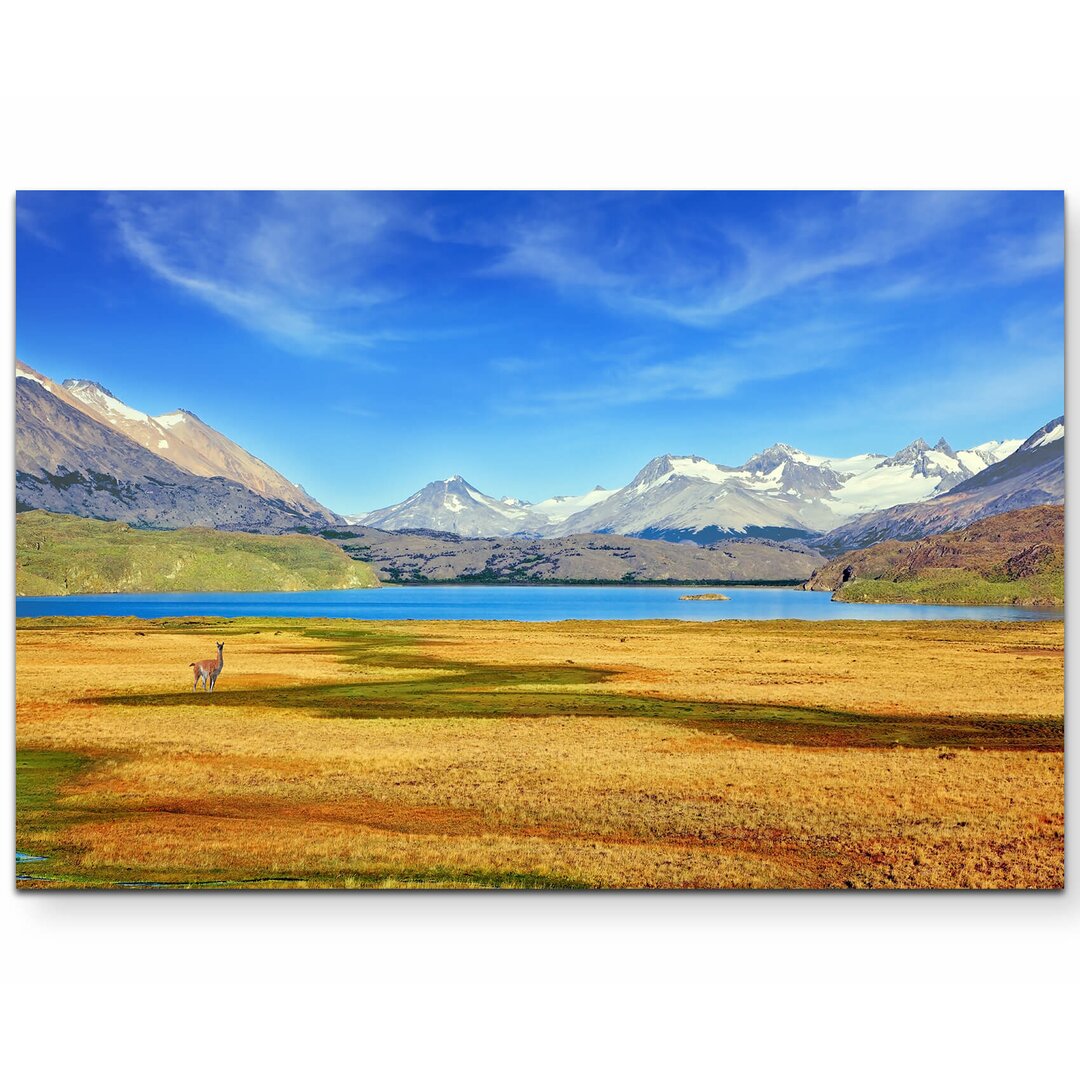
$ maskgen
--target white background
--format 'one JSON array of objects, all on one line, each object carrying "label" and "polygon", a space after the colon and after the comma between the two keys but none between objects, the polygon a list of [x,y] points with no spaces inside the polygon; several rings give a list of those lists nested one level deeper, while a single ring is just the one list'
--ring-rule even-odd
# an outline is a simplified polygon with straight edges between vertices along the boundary
[{"label": "white background", "polygon": [[[1078,188],[1077,22],[1064,3],[651,3],[275,3],[52,3],[5,12],[2,139],[5,251],[13,252],[13,192],[19,188],[194,187],[873,188]],[[995,1076],[1057,1073],[1076,1066],[1065,1054],[1077,1016],[1077,889],[1057,894],[727,894],[657,895],[223,894],[19,895],[3,891],[4,1018],[16,1063],[37,1076],[143,1073],[148,1076],[354,1072],[665,1076],[705,1070],[726,1075]],[[5,573],[3,841],[13,857],[11,577]],[[1,259],[5,324],[11,341],[14,257]],[[6,433],[0,477],[12,506],[11,432]],[[0,566],[12,567],[11,525],[1,531]],[[12,423],[10,379],[2,380],[4,424]],[[1066,205],[1070,236],[1077,235],[1075,205]]]}]

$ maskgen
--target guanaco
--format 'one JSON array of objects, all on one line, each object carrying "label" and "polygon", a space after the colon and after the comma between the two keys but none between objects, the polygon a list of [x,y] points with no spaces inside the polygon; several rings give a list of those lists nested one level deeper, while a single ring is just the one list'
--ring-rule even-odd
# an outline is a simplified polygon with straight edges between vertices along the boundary
[{"label": "guanaco", "polygon": [[201,679],[205,691],[212,692],[223,667],[223,653],[224,643],[216,643],[217,651],[217,659],[204,660],[188,664],[194,671],[194,682],[193,691],[197,691]]}]

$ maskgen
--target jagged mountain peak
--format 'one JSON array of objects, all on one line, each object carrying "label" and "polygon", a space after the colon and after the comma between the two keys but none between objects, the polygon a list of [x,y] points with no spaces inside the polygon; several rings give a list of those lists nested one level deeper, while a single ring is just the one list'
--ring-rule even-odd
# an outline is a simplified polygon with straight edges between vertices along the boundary
[{"label": "jagged mountain peak", "polygon": [[823,537],[822,549],[830,553],[861,548],[885,539],[909,540],[962,528],[982,518],[1030,506],[1062,503],[1065,497],[1064,466],[1064,416],[1042,426],[1015,449],[1016,440],[986,443],[957,455],[977,458],[986,464],[967,478],[930,498],[917,501],[909,500],[860,515]]},{"label": "jagged mountain peak", "polygon": [[880,462],[876,467],[884,468],[915,463],[920,457],[930,450],[930,446],[924,438],[918,437],[893,455]]},{"label": "jagged mountain peak", "polygon": [[[16,506],[167,528],[187,525],[275,532],[295,530],[297,526],[337,520],[332,516],[315,518],[274,498],[266,498],[248,486],[223,474],[197,475],[127,435],[128,421],[121,415],[116,423],[109,422],[70,388],[65,388],[19,367],[16,394]],[[89,395],[104,400],[96,391]]]},{"label": "jagged mountain peak", "polygon": [[785,443],[777,442],[766,448],[762,453],[781,455],[792,459],[808,457],[804,451]]},{"label": "jagged mountain peak", "polygon": [[108,397],[118,400],[114,394],[107,388],[99,382],[93,380],[69,378],[64,380],[62,384],[65,389],[72,390],[95,390]]},{"label": "jagged mountain peak", "polygon": [[755,473],[771,472],[779,466],[794,464],[804,465],[811,462],[810,456],[798,449],[787,444],[778,442],[771,445],[749,459],[742,466],[743,470]]},{"label": "jagged mountain peak", "polygon": [[131,423],[140,427],[154,423],[147,414],[128,405],[118,398],[101,384],[91,380],[70,378],[65,380],[62,385],[72,396],[90,408],[93,413],[130,437],[132,433],[128,428]]},{"label": "jagged mountain peak", "polygon": [[170,412],[153,417],[154,420],[166,427],[190,420],[201,424],[205,424],[197,414],[190,410],[182,408],[178,408]]},{"label": "jagged mountain peak", "polygon": [[639,472],[631,483],[631,486],[647,486],[677,476],[695,479],[714,479],[720,470],[705,458],[695,455],[678,455],[666,453],[650,460]]},{"label": "jagged mountain peak", "polygon": [[[892,456],[879,463],[877,469],[910,468],[912,476],[920,476],[924,478],[937,478],[939,482],[934,489],[934,494],[940,494],[975,474],[973,455],[965,451],[965,460],[955,452],[942,435],[933,449],[921,436]],[[975,455],[985,464],[986,459],[980,455]]]},{"label": "jagged mountain peak", "polygon": [[472,537],[477,536],[489,537],[533,533],[547,520],[534,513],[529,504],[511,497],[499,499],[486,495],[458,474],[454,474],[444,480],[431,482],[401,502],[360,515],[349,520],[376,528],[393,530],[426,529]]}]

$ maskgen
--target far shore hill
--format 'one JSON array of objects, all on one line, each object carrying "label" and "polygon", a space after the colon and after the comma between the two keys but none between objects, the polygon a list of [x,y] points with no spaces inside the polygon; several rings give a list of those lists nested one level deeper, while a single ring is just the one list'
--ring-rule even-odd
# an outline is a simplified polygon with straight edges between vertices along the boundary
[{"label": "far shore hill", "polygon": [[490,584],[574,584],[595,583],[646,584],[799,584],[826,561],[820,553],[800,541],[779,541],[756,538],[727,539],[708,545],[609,534],[589,533],[553,538],[514,536],[481,538],[423,529],[409,529],[391,532],[360,525],[319,529],[319,535],[341,546],[350,556],[369,562],[383,582],[408,584],[461,583]]},{"label": "far shore hill", "polygon": [[800,584],[826,560],[803,544],[750,539],[706,546],[603,535],[585,535],[546,540],[524,538],[470,539],[421,531],[394,533],[360,527],[270,535],[197,528],[150,529],[114,522],[35,510],[16,514],[17,593],[24,596],[122,592],[290,591],[368,587],[385,584]]},{"label": "far shore hill", "polygon": [[1064,506],[1046,505],[1011,511],[985,518],[965,528],[912,541],[887,541],[841,555],[815,571],[803,588],[833,591],[833,600],[851,602],[954,604],[1008,604],[1038,607],[1064,606]]},{"label": "far shore hill", "polygon": [[167,530],[138,529],[122,522],[91,519],[36,510],[16,514],[16,594],[22,596],[72,595],[85,593],[295,591],[378,587],[379,581],[370,566],[347,556],[340,548],[319,537],[300,535],[276,536],[198,528]]},{"label": "far shore hill", "polygon": [[834,601],[1062,606],[1064,602],[1064,509],[1060,506],[1039,506],[987,517],[966,528],[914,541],[887,541],[826,561],[818,552],[799,543],[749,539],[706,546],[599,534],[546,539],[515,537],[480,539],[416,530],[393,533],[359,526],[277,536],[202,528],[156,529],[36,510],[16,514],[16,589],[19,596],[155,592],[280,592],[377,587],[381,584],[453,584],[792,585],[833,592]]}]

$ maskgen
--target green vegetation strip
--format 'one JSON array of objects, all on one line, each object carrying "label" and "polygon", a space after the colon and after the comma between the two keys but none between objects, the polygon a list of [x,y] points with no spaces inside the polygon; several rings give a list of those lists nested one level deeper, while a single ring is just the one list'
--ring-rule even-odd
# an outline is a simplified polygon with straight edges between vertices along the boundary
[{"label": "green vegetation strip", "polygon": [[845,602],[868,603],[911,603],[969,605],[1015,605],[1057,607],[1064,605],[1064,570],[1051,570],[1017,580],[987,578],[973,571],[958,569],[925,570],[919,578],[896,581],[858,578],[842,585],[834,594],[834,599]]},{"label": "green vegetation strip", "polygon": [[349,558],[336,545],[315,536],[272,536],[192,528],[169,530],[140,529],[121,523],[34,511],[16,516],[16,594],[28,596],[131,592],[293,591],[377,587],[375,572],[367,565]]}]

